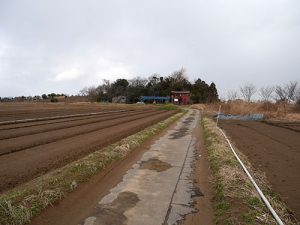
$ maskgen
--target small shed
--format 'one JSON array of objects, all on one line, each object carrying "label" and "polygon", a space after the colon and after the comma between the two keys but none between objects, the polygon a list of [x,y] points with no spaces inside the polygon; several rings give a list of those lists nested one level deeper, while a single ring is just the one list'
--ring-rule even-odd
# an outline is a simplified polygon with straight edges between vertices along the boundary
[{"label": "small shed", "polygon": [[187,105],[189,101],[190,95],[190,91],[171,91],[171,96],[172,102],[173,104],[182,105]]},{"label": "small shed", "polygon": [[112,98],[112,103],[126,103],[126,96],[117,96],[115,97]]},{"label": "small shed", "polygon": [[170,102],[170,97],[168,96],[164,97],[166,96],[141,96],[140,99],[140,101],[145,102],[147,101],[160,103],[166,103]]}]

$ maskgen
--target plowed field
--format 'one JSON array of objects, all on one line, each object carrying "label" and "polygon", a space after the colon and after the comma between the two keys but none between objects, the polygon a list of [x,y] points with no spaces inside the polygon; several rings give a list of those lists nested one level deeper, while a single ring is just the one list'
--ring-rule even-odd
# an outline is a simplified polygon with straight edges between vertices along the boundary
[{"label": "plowed field", "polygon": [[268,180],[271,184],[274,191],[280,194],[281,197],[293,211],[297,219],[300,220],[300,194],[299,190],[300,182],[300,123],[265,122],[267,123],[248,121],[221,121],[220,125],[232,139],[240,151],[244,153],[249,159],[253,166],[266,173]]},{"label": "plowed field", "polygon": [[142,129],[174,114],[172,111],[159,111],[147,108],[141,108],[133,110],[111,108],[87,107],[83,109],[77,106],[73,107],[60,106],[57,108],[37,106],[39,108],[16,107],[16,111],[12,107],[0,108],[0,193],[48,172],[52,170],[63,166],[107,145],[136,132]]}]

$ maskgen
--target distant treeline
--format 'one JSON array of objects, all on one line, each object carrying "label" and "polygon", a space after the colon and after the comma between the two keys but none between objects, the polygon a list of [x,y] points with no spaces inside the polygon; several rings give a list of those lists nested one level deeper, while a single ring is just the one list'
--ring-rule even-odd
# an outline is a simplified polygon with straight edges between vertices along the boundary
[{"label": "distant treeline", "polygon": [[68,97],[68,95],[64,94],[60,94],[52,93],[50,94],[46,94],[31,96],[26,96],[8,97],[0,97],[0,102],[23,102],[40,101],[45,101],[58,102],[57,98],[61,99],[64,98],[64,99]]},{"label": "distant treeline", "polygon": [[97,87],[86,87],[80,91],[80,95],[89,97],[90,101],[107,102],[112,102],[113,97],[122,96],[126,96],[126,103],[134,103],[139,101],[140,96],[170,96],[171,91],[190,91],[190,101],[193,103],[209,103],[219,101],[218,92],[215,83],[207,84],[204,80],[198,79],[192,83],[188,80],[184,69],[181,69],[174,72],[170,75],[165,77],[155,74],[146,79],[139,77],[134,78],[129,80],[123,79],[118,79],[112,83],[108,80],[103,80],[103,84],[102,84]]}]

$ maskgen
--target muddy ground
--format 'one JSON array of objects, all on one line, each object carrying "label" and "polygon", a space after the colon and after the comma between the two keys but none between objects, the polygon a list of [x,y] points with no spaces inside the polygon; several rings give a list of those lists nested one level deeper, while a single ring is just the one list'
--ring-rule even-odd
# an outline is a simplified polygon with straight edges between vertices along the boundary
[{"label": "muddy ground", "polygon": [[253,166],[261,171],[265,172],[268,180],[272,186],[273,191],[281,196],[282,200],[286,202],[288,206],[293,212],[296,218],[300,221],[300,190],[299,192],[300,183],[300,123],[286,123],[274,122],[270,123],[266,122],[240,121],[220,121],[220,125],[226,132],[240,151],[244,153],[249,159]]},{"label": "muddy ground", "polygon": [[[121,112],[115,108],[107,108],[103,110],[104,114],[57,119],[30,122],[26,122],[0,125],[0,193],[48,172],[54,169],[61,167],[90,153],[118,140],[143,129],[148,126],[168,117],[175,113],[174,111],[159,111],[148,109],[125,110]],[[77,108],[77,110],[71,109],[69,105],[64,109],[61,105],[57,108],[52,108],[47,105],[45,108],[38,106],[39,110],[33,107],[32,109],[25,107],[11,111],[14,107],[9,107],[5,109],[1,108],[0,117],[1,121],[10,120],[52,116],[54,111],[58,113],[54,115],[64,115],[74,113],[87,113],[89,109],[93,112],[102,112],[100,108]],[[110,113],[106,113],[109,109]]]}]

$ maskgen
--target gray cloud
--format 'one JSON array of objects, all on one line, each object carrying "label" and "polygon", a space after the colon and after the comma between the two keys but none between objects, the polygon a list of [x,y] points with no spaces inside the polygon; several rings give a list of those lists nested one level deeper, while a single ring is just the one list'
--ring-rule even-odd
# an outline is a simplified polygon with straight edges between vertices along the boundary
[{"label": "gray cloud", "polygon": [[156,0],[148,1],[144,0],[80,1],[66,1],[2,0],[0,4],[0,96],[30,95],[54,92],[77,93],[83,86],[99,84],[103,78],[112,80],[120,77],[129,78],[137,76],[148,76],[155,72],[166,75],[181,67],[185,67],[191,81],[199,77],[209,82],[214,81],[223,96],[230,89],[236,89],[248,81],[253,83],[257,86],[281,84],[293,80],[299,80],[300,36],[300,3],[296,0],[247,0],[243,1],[231,0],[201,1],[197,0],[183,1],[176,0],[160,1]]}]

